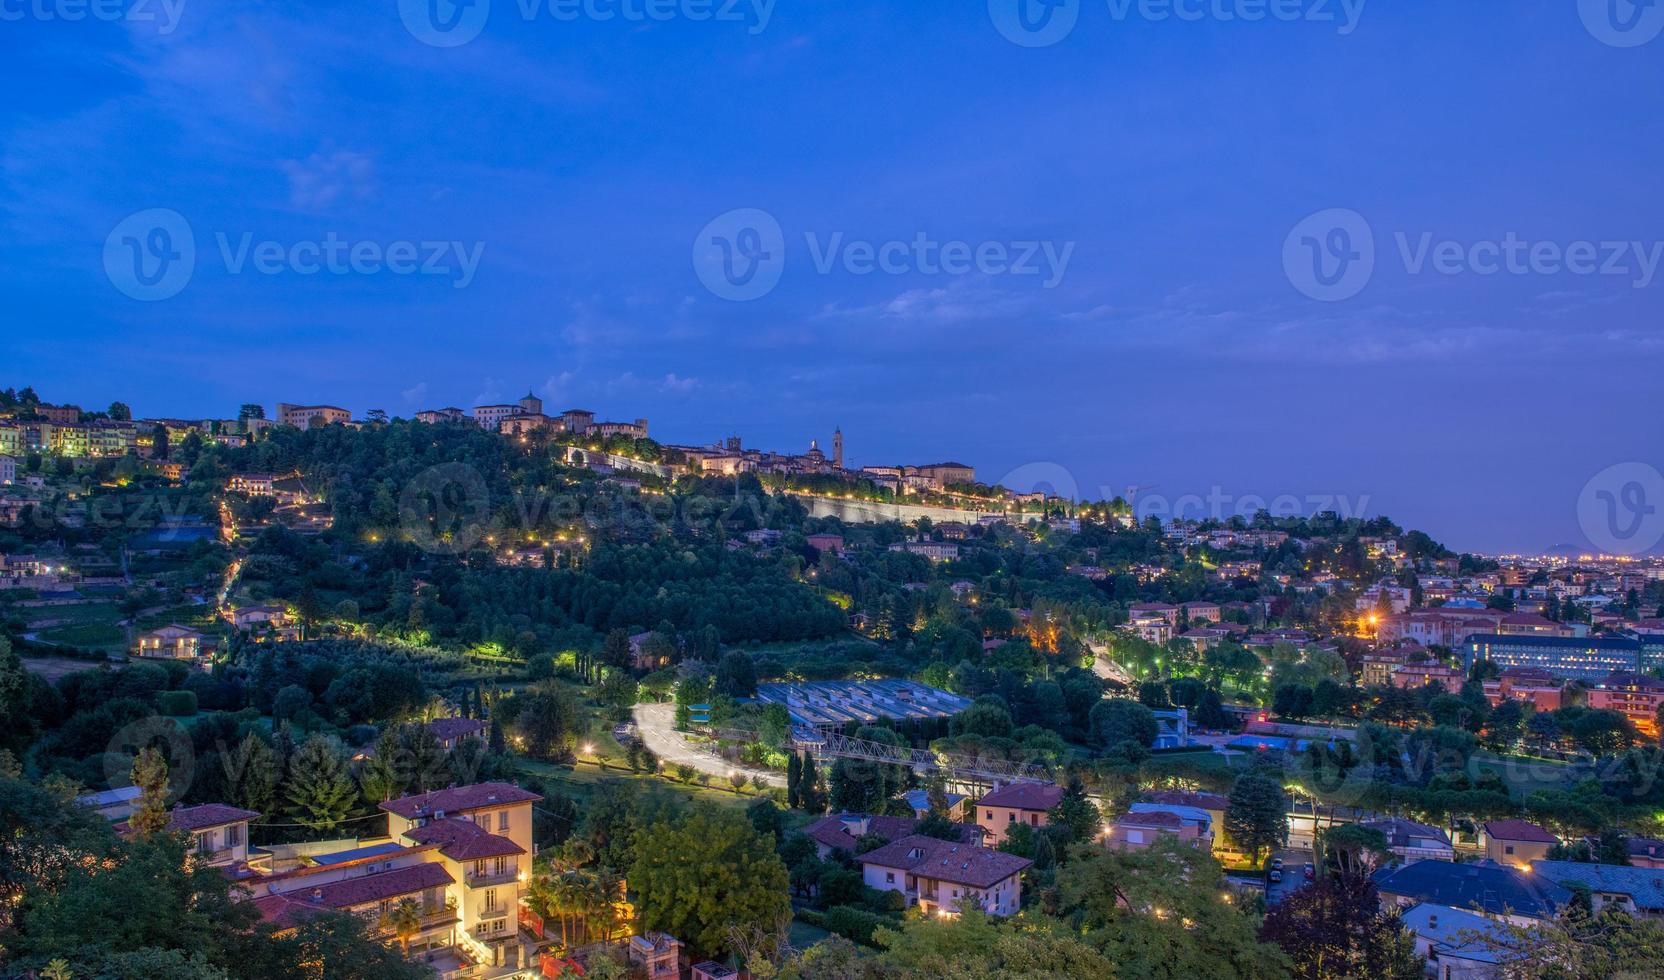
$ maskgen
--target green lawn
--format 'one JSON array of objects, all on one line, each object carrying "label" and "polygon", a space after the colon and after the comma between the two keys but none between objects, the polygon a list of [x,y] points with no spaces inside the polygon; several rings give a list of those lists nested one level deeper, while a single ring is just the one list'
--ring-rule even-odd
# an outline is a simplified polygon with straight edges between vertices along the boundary
[{"label": "green lawn", "polygon": [[124,617],[117,606],[111,603],[81,603],[68,605],[33,607],[18,611],[25,616],[30,627],[40,623],[55,622],[62,626],[75,625],[114,625]]},{"label": "green lawn", "polygon": [[140,618],[137,625],[142,630],[150,630],[173,624],[202,628],[215,622],[213,607],[209,605],[185,604],[161,610]]},{"label": "green lawn", "polygon": [[794,919],[790,927],[788,942],[794,948],[800,950],[806,949],[830,937],[831,933],[822,928]]},{"label": "green lawn", "polygon": [[672,780],[640,773],[622,772],[616,769],[602,770],[592,765],[581,765],[571,769],[516,756],[515,765],[523,772],[543,780],[548,787],[557,788],[583,806],[596,787],[607,782],[626,781],[642,783],[653,782],[689,801],[702,800],[742,809],[758,798],[749,789],[743,794],[736,794],[729,789],[686,784]]},{"label": "green lawn", "polygon": [[1565,790],[1589,773],[1575,764],[1553,760],[1513,756],[1499,756],[1485,751],[1474,754],[1475,766],[1470,766],[1470,771],[1481,772],[1491,771],[1499,774],[1516,798],[1523,798],[1538,790]]},{"label": "green lawn", "polygon": [[113,624],[95,623],[86,623],[51,628],[40,632],[38,636],[42,642],[82,648],[120,648],[126,646],[126,630]]}]

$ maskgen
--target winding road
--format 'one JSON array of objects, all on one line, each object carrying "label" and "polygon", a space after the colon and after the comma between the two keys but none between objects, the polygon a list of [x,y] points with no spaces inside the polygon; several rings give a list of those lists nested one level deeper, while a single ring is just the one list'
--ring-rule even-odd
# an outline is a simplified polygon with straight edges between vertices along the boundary
[{"label": "winding road", "polygon": [[684,735],[675,729],[675,705],[670,703],[641,703],[633,708],[634,720],[643,744],[660,760],[667,765],[686,765],[721,780],[727,780],[732,773],[739,772],[754,778],[760,777],[767,785],[784,788],[787,780],[779,773],[738,765],[704,751],[688,742]]}]

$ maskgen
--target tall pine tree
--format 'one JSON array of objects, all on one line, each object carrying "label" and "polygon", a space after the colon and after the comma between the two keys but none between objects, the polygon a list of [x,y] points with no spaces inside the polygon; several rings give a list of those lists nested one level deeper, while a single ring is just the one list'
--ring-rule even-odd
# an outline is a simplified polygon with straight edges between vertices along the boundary
[{"label": "tall pine tree", "polygon": [[129,828],[138,836],[143,837],[167,831],[170,821],[167,805],[169,769],[166,762],[158,749],[147,747],[138,754],[131,769],[131,782],[141,790],[136,809],[129,819]]},{"label": "tall pine tree", "polygon": [[295,821],[315,831],[329,831],[343,822],[350,812],[359,791],[347,771],[339,740],[315,733],[297,750],[289,765],[289,777],[284,786],[284,795]]}]

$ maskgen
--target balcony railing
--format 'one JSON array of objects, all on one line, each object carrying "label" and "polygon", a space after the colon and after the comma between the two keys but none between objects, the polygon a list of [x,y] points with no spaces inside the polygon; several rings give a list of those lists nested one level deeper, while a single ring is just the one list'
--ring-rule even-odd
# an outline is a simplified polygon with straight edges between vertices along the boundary
[{"label": "balcony railing", "polygon": [[470,887],[482,887],[510,883],[518,880],[520,870],[516,868],[507,868],[501,872],[489,871],[477,874],[470,872],[465,873],[465,882]]}]

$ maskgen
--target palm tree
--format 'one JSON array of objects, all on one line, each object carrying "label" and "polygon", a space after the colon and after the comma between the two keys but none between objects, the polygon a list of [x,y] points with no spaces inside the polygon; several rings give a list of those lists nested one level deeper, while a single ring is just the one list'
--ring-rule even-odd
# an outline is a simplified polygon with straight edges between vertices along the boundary
[{"label": "palm tree", "polygon": [[552,880],[547,874],[534,876],[529,883],[526,901],[527,907],[544,922],[555,915],[555,904],[552,892]]},{"label": "palm tree", "polygon": [[40,974],[43,980],[72,980],[73,974],[68,962],[60,957],[50,961]]},{"label": "palm tree", "polygon": [[610,903],[610,897],[599,872],[590,871],[580,874],[578,891],[584,942],[589,941],[592,922],[603,914]]},{"label": "palm tree", "polygon": [[410,942],[421,930],[423,916],[421,906],[412,899],[406,897],[384,914],[381,924],[383,928],[393,932],[399,940],[403,954],[408,958]]},{"label": "palm tree", "polygon": [[553,879],[550,889],[553,910],[560,917],[562,932],[562,945],[568,949],[571,945],[571,932],[569,926],[574,915],[581,907],[581,897],[577,882],[571,874],[564,874]]}]

